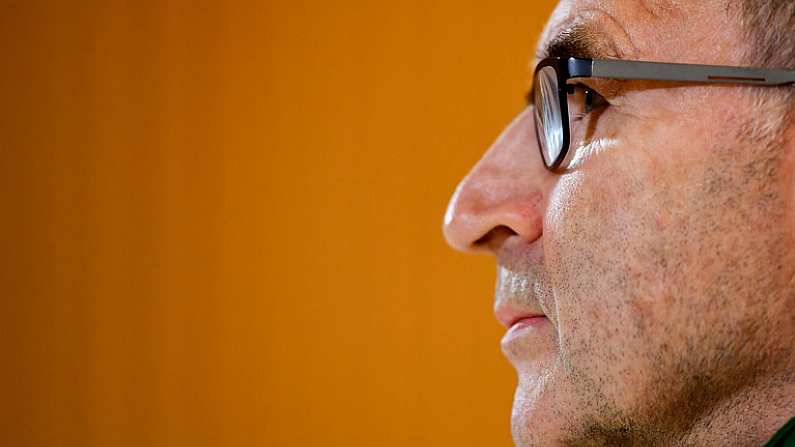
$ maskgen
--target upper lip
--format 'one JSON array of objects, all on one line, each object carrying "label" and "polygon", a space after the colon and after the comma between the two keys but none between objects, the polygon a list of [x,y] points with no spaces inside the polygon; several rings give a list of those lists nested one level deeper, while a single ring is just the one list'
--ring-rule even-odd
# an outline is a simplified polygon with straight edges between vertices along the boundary
[{"label": "upper lip", "polygon": [[497,319],[504,327],[508,329],[521,320],[536,317],[545,317],[546,315],[540,312],[535,312],[531,310],[512,305],[506,302],[502,302],[495,306],[495,315]]},{"label": "upper lip", "polygon": [[495,293],[494,312],[496,318],[507,330],[521,320],[536,317],[546,317],[535,291],[535,285],[539,285],[540,278],[536,268],[543,262],[543,247],[540,240],[529,243],[517,235],[511,235],[500,240],[498,246],[494,248],[498,266],[498,279]]}]

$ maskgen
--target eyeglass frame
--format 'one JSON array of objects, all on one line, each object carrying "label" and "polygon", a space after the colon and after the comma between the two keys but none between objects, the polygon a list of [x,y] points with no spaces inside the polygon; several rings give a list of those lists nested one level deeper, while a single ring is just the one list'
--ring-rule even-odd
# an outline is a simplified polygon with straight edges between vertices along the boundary
[{"label": "eyeglass frame", "polygon": [[[610,59],[597,59],[553,57],[541,60],[537,65],[534,72],[534,79],[538,79],[539,71],[545,67],[553,67],[558,77],[558,95],[563,136],[562,147],[557,157],[551,165],[544,164],[549,171],[557,171],[565,159],[570,149],[570,122],[567,95],[572,93],[567,82],[571,79],[584,78],[604,78],[626,80],[640,80],[718,84],[739,84],[765,86],[778,86],[795,83],[795,71],[791,70],[711,65],[671,63]],[[540,151],[544,150],[539,131],[538,117],[534,112],[535,129]],[[529,96],[534,104],[536,81]],[[542,160],[547,160],[541,152]]]}]

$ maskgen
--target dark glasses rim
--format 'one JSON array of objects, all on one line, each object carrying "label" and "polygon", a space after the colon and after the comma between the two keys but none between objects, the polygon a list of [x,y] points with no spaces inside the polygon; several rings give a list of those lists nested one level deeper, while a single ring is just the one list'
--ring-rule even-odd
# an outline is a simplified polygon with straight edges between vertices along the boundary
[{"label": "dark glasses rim", "polygon": [[[536,67],[531,96],[534,102],[539,70],[549,66],[555,70],[558,80],[559,107],[561,114],[561,123],[563,134],[563,143],[559,155],[552,164],[548,166],[542,152],[542,158],[546,167],[554,171],[559,169],[570,149],[570,124],[568,114],[567,83],[570,78],[607,78],[631,80],[641,80],[687,82],[705,84],[739,84],[763,86],[777,86],[788,85],[795,86],[795,70],[729,66],[606,59],[587,59],[571,57],[552,57],[540,61]],[[543,150],[537,123],[536,130],[539,148]],[[538,121],[535,113],[533,118]]]},{"label": "dark glasses rim", "polygon": [[570,139],[570,130],[568,112],[568,103],[566,87],[569,76],[567,59],[549,58],[541,61],[536,67],[534,73],[532,94],[534,109],[544,105],[535,104],[536,94],[540,77],[538,72],[546,67],[550,67],[554,69],[557,79],[557,83],[558,107],[561,119],[562,135],[561,149],[556,158],[551,164],[547,164],[547,158],[544,154],[544,146],[541,135],[544,130],[543,125],[539,120],[537,114],[537,110],[533,110],[533,118],[535,122],[535,128],[537,143],[542,160],[548,170],[555,171],[559,170],[569,151]]}]

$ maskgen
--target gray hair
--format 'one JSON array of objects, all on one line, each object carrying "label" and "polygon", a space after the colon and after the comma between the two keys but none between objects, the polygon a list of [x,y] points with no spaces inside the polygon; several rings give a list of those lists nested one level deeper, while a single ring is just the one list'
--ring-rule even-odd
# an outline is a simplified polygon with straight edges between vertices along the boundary
[{"label": "gray hair", "polygon": [[754,65],[771,68],[786,68],[795,70],[795,0],[743,0],[741,4],[744,29],[748,35],[751,45],[749,57]]},{"label": "gray hair", "polygon": [[[795,0],[741,0],[739,7],[741,28],[750,44],[746,58],[750,65],[769,68],[786,68],[795,71]],[[788,85],[768,92],[785,101],[784,106],[791,112],[795,105],[795,87]]]}]

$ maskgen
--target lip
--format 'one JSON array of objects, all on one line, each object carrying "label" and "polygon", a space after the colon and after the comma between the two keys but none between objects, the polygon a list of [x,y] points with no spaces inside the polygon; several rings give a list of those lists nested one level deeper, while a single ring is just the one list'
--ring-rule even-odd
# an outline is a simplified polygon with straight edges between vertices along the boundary
[{"label": "lip", "polygon": [[500,302],[495,308],[495,316],[500,323],[509,330],[512,330],[514,326],[525,320],[531,320],[535,318],[542,317],[546,318],[546,315],[541,312],[537,312],[522,306],[518,306],[506,299],[507,302]]},{"label": "lip", "polygon": [[507,301],[503,301],[498,304],[495,309],[495,315],[498,320],[507,330],[501,341],[502,346],[506,347],[512,344],[517,338],[526,336],[533,332],[537,332],[541,326],[548,322],[546,315],[536,310]]},{"label": "lip", "polygon": [[506,347],[510,345],[519,338],[523,338],[529,336],[534,332],[540,330],[542,326],[549,322],[548,318],[544,315],[532,315],[521,317],[514,321],[509,327],[501,341],[501,346]]},{"label": "lip", "polygon": [[505,239],[497,250],[498,272],[494,303],[494,316],[507,330],[502,339],[502,350],[512,364],[522,363],[552,348],[550,343],[554,338],[552,321],[547,317],[538,295],[548,289],[543,280],[543,246],[540,237],[536,242],[529,243],[516,234]]},{"label": "lip", "polygon": [[548,321],[547,317],[544,315],[535,315],[533,316],[521,317],[514,322],[508,329],[506,333],[506,337],[513,335],[515,333],[520,332],[528,328],[536,327]]}]

